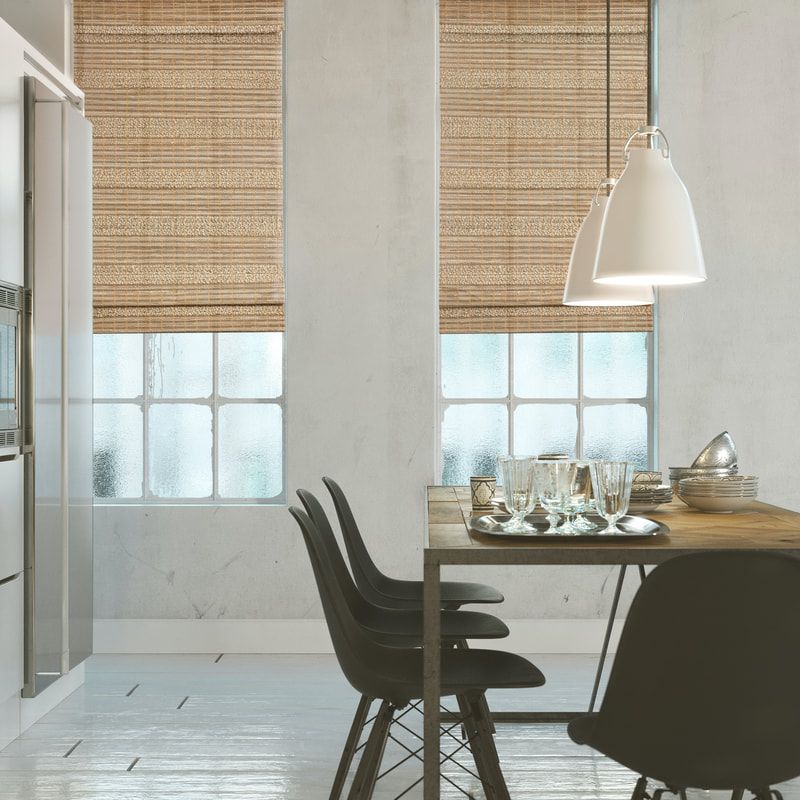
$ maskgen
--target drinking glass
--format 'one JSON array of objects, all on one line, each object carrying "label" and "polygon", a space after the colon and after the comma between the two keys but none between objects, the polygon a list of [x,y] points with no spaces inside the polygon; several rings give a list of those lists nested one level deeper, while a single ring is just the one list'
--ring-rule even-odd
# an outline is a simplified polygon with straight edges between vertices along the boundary
[{"label": "drinking glass", "polygon": [[530,457],[503,456],[498,459],[503,479],[506,508],[511,515],[511,519],[502,526],[504,531],[512,533],[528,533],[533,532],[537,529],[525,521],[525,515],[532,511],[536,500],[534,489],[534,478],[533,467],[534,459]]},{"label": "drinking glass", "polygon": [[629,462],[605,461],[592,461],[590,467],[593,487],[597,509],[600,515],[606,519],[608,526],[600,533],[622,533],[616,524],[619,518],[626,514],[628,508],[634,471],[634,465]]},{"label": "drinking glass", "polygon": [[579,461],[576,465],[575,477],[571,489],[571,498],[576,516],[572,523],[576,531],[581,533],[595,531],[599,526],[587,519],[584,515],[590,507],[591,483],[591,474],[589,462]]},{"label": "drinking glass", "polygon": [[564,526],[558,527],[561,513],[568,514],[570,508],[571,488],[574,477],[576,462],[561,460],[545,460],[534,462],[535,482],[540,502],[548,514],[547,518],[550,525],[546,533],[570,533],[575,532],[567,520]]}]

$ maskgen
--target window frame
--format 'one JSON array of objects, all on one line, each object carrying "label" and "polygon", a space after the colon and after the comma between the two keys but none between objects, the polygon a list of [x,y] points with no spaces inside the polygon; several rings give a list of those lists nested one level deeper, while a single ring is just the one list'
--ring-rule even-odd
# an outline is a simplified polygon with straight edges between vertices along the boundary
[{"label": "window frame", "polygon": [[[155,506],[159,505],[178,506],[184,505],[199,506],[286,506],[287,470],[286,446],[287,438],[286,401],[286,334],[282,331],[281,382],[281,394],[274,398],[241,397],[231,398],[219,395],[218,332],[197,331],[198,334],[212,334],[212,390],[210,396],[193,398],[157,398],[150,395],[148,380],[148,337],[161,335],[157,333],[140,332],[142,351],[142,395],[130,398],[93,398],[93,405],[131,405],[140,408],[142,415],[142,451],[143,455],[142,496],[133,498],[121,497],[100,497],[93,495],[93,504],[98,505]],[[219,410],[221,406],[236,404],[277,405],[281,410],[281,489],[279,494],[269,498],[223,497],[219,496],[219,475],[218,462],[219,440]],[[177,405],[206,405],[211,411],[212,441],[211,458],[212,480],[212,495],[204,497],[162,497],[151,493],[149,485],[149,409],[155,405]]]},{"label": "window frame", "polygon": [[[657,328],[654,321],[653,331],[647,332],[647,391],[643,398],[599,398],[587,397],[584,392],[584,332],[564,332],[577,335],[577,393],[575,397],[541,398],[517,396],[514,391],[514,333],[507,333],[508,379],[505,396],[491,397],[448,398],[444,394],[441,363],[442,345],[442,332],[438,337],[438,397],[439,407],[437,433],[437,479],[442,484],[444,465],[442,443],[442,428],[447,407],[457,405],[504,405],[508,414],[507,441],[507,453],[514,453],[514,413],[518,407],[528,405],[575,405],[578,417],[576,444],[576,456],[580,459],[584,458],[584,409],[595,406],[631,404],[643,407],[647,415],[647,469],[655,469],[658,462],[657,377],[657,349],[658,345]],[[458,334],[468,336],[473,334]]]}]

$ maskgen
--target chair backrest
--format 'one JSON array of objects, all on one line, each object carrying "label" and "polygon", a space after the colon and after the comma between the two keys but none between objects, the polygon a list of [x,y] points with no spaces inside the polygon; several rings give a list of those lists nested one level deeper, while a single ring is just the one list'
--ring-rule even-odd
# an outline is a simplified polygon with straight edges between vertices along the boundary
[{"label": "chair backrest", "polygon": [[641,773],[675,786],[714,789],[746,788],[757,790],[800,775],[800,560],[782,554],[726,551],[693,554],[672,559],[652,572],[639,589],[628,615],[592,738],[606,754]]},{"label": "chair backrest", "polygon": [[318,499],[310,491],[300,489],[296,492],[306,512],[316,527],[318,533],[325,550],[328,563],[333,571],[337,582],[352,613],[358,620],[360,613],[365,612],[365,601],[355,585],[345,562],[326,513]]},{"label": "chair backrest", "polygon": [[402,649],[384,647],[370,638],[354,617],[344,597],[333,570],[327,561],[327,550],[316,526],[307,514],[297,507],[290,507],[289,511],[298,523],[310,558],[328,627],[338,661],[348,682],[359,692],[373,698],[390,699],[401,704],[408,698],[398,697],[392,690],[391,678],[386,674],[391,672],[391,666],[403,653]]},{"label": "chair backrest", "polygon": [[386,582],[386,577],[374,563],[364,542],[348,501],[341,487],[331,477],[322,477],[323,482],[329,491],[332,497],[357,587],[368,597],[375,592],[380,593],[382,585]]}]

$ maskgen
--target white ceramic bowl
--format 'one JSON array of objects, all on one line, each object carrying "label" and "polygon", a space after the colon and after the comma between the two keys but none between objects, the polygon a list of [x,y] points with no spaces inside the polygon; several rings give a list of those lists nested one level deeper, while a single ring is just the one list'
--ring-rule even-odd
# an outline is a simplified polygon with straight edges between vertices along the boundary
[{"label": "white ceramic bowl", "polygon": [[709,513],[731,513],[747,507],[754,501],[753,497],[746,496],[738,497],[707,497],[684,495],[679,494],[680,499],[688,505],[698,510]]}]

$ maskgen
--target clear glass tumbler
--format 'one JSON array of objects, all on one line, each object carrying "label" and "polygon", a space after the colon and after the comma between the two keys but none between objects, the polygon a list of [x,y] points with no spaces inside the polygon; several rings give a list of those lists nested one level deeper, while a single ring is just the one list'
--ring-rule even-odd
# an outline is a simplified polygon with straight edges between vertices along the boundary
[{"label": "clear glass tumbler", "polygon": [[635,467],[631,462],[603,461],[592,461],[590,467],[596,505],[599,514],[606,519],[608,526],[600,533],[622,533],[616,524],[619,519],[627,513]]},{"label": "clear glass tumbler", "polygon": [[511,515],[511,519],[502,525],[504,530],[511,533],[533,533],[537,528],[525,521],[525,515],[532,511],[536,501],[536,495],[534,489],[534,476],[533,469],[534,459],[530,457],[508,456],[500,456],[498,460],[503,478],[503,484],[506,508]]},{"label": "clear glass tumbler", "polygon": [[571,489],[576,467],[576,462],[560,460],[547,461],[535,461],[534,468],[536,486],[540,502],[548,514],[547,518],[550,525],[546,533],[575,533],[568,521],[564,526],[558,527],[561,513],[567,515],[571,514]]}]

